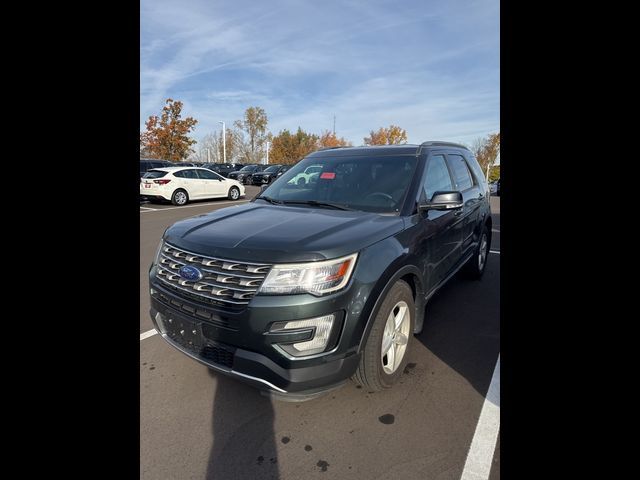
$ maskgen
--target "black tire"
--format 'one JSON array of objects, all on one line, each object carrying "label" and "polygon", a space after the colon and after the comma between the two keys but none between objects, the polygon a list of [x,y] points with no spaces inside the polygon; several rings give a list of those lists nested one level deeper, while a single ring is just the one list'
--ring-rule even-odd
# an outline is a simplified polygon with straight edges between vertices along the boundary
[{"label": "black tire", "polygon": [[[484,224],[479,235],[479,241],[473,255],[467,262],[463,268],[463,272],[467,278],[474,279],[480,279],[484,273],[489,255],[490,245],[490,234],[486,224]],[[483,247],[485,251],[484,256],[484,261],[480,262],[481,250]],[[485,241],[483,244],[483,237]]]},{"label": "black tire", "polygon": [[228,194],[228,199],[234,201],[239,199],[240,195],[240,190],[236,187],[234,186],[230,188]]},{"label": "black tire", "polygon": [[[415,323],[415,306],[411,287],[404,281],[398,280],[388,292],[376,316],[370,333],[362,352],[359,365],[355,373],[352,377],[353,381],[371,391],[380,391],[392,387],[402,375],[407,363],[413,340],[413,334]],[[400,302],[405,302],[407,306],[407,315],[409,315],[409,323],[406,347],[401,360],[392,373],[387,373],[383,365],[385,358],[382,354],[382,342],[388,317]]]},{"label": "black tire", "polygon": [[177,189],[177,190],[173,192],[171,200],[172,203],[177,206],[182,206],[187,204],[189,200],[188,194],[185,190],[181,189]]},{"label": "black tire", "polygon": [[298,186],[302,186],[306,185],[307,182],[305,178],[303,177],[299,178],[296,182]]}]

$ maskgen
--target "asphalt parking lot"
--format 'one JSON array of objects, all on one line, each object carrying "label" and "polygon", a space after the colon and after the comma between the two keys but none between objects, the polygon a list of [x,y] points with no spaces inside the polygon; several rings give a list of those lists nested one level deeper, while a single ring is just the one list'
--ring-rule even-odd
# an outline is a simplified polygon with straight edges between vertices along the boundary
[{"label": "asphalt parking lot", "polygon": [[500,479],[499,437],[494,451],[486,448],[486,430],[492,425],[485,412],[499,413],[499,370],[496,366],[500,350],[500,197],[492,196],[493,239],[486,271],[482,281],[470,281],[455,277],[427,304],[424,330],[414,341],[403,380],[388,392],[370,393],[350,383],[326,396],[305,403],[288,403],[269,400],[253,388],[213,372],[174,349],[153,333],[149,312],[147,272],[160,238],[166,227],[181,219],[248,201],[260,191],[258,187],[247,186],[246,197],[237,202],[218,200],[191,203],[183,206],[140,204],[140,478],[147,479],[367,478],[432,479],[488,478]]}]

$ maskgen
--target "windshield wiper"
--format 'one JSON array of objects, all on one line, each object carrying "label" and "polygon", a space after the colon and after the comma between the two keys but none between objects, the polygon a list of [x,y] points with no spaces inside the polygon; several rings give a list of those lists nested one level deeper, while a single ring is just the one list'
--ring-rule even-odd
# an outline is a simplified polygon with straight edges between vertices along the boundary
[{"label": "windshield wiper", "polygon": [[291,200],[291,201],[286,200],[281,203],[288,204],[299,204],[315,206],[319,206],[328,207],[341,210],[347,210],[351,211],[355,209],[347,207],[343,205],[325,202],[320,202],[315,200],[295,201]]},{"label": "windshield wiper", "polygon": [[255,199],[259,199],[264,200],[272,204],[282,205],[284,202],[273,198],[268,196],[260,196]]}]

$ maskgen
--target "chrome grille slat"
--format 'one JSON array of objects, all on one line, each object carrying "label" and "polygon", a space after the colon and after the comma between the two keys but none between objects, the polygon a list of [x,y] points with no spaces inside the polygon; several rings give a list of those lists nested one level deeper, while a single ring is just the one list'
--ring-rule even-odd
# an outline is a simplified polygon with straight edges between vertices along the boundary
[{"label": "chrome grille slat", "polygon": [[[262,280],[267,274],[263,274],[257,273],[253,275],[247,275],[243,273],[238,273],[234,270],[232,274],[229,270],[216,270],[211,268],[199,267],[203,272],[216,274],[217,275],[230,276],[258,280]],[[162,253],[161,256],[166,259],[180,265],[185,265],[189,263],[189,262],[178,260],[172,257]]]},{"label": "chrome grille slat", "polygon": [[[166,243],[162,246],[156,277],[162,282],[174,288],[205,299],[237,305],[246,305],[256,293],[272,266],[267,264],[250,263],[228,259],[215,258],[183,250]],[[185,265],[193,265],[202,271],[204,277],[199,280],[186,280],[179,275],[179,269]]]}]

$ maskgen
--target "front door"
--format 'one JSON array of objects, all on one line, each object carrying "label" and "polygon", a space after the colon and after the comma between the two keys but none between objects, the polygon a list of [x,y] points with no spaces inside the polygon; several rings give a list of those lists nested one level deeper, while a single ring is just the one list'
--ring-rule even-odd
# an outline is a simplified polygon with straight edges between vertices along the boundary
[{"label": "front door", "polygon": [[225,182],[223,181],[223,177],[211,171],[204,169],[198,169],[196,171],[200,179],[202,191],[202,195],[201,198],[206,198],[226,196],[227,192],[225,190]]}]

